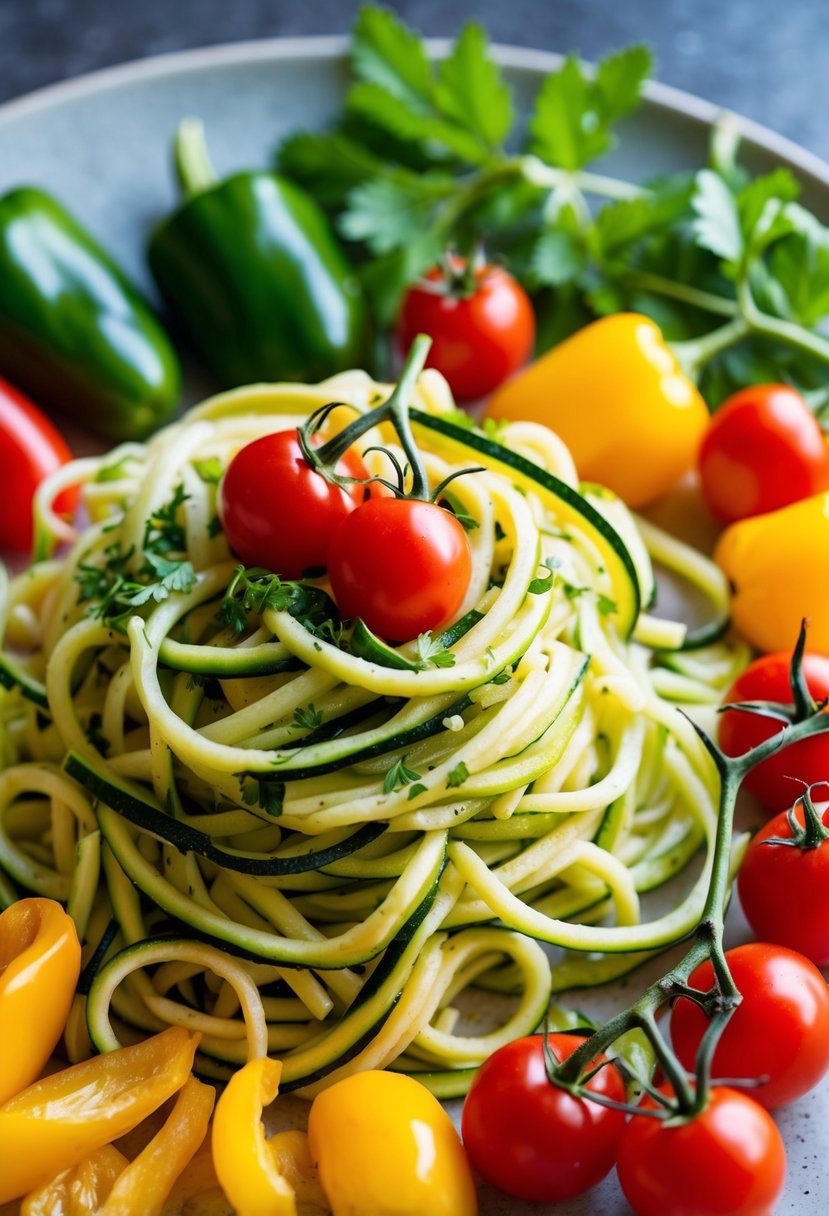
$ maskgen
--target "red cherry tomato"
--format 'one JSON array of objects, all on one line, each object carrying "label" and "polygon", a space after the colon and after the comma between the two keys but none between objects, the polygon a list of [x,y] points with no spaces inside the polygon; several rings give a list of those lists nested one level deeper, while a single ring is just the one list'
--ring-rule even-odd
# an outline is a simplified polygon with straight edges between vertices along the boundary
[{"label": "red cherry tomato", "polygon": [[[344,489],[329,483],[307,463],[300,447],[296,429],[265,435],[242,448],[229,464],[220,486],[219,513],[231,550],[248,566],[261,566],[286,578],[298,578],[306,571],[325,566],[331,538],[338,524],[364,500],[366,489],[357,485]],[[345,476],[367,479],[368,473],[357,453],[349,452],[337,464],[336,471]]]},{"label": "red cherry tomato", "polygon": [[[739,895],[746,918],[759,939],[783,945],[804,955],[818,966],[829,966],[829,840],[809,849],[766,842],[771,838],[792,839],[792,832],[786,812],[782,812],[764,826],[752,841],[741,866],[738,878]],[[805,815],[799,803],[795,810],[795,821],[803,825]],[[823,824],[829,828],[829,808],[822,814]]]},{"label": "red cherry tomato", "polygon": [[[44,478],[71,460],[72,455],[65,441],[46,416],[22,394],[0,378],[0,467],[3,477],[3,507],[0,513],[0,547],[26,553],[31,549],[33,536],[32,502],[35,491]],[[53,506],[58,513],[72,512],[78,493],[73,489],[60,495]]]},{"label": "red cherry tomato", "polygon": [[[726,960],[743,999],[725,1027],[715,1049],[712,1067],[713,1078],[769,1078],[749,1091],[753,1099],[769,1109],[787,1105],[811,1090],[829,1069],[829,989],[818,969],[805,957],[784,947],[754,942],[727,952]],[[709,1023],[705,1013],[692,1001],[680,997],[671,1013],[671,1036],[678,1058],[692,1072],[697,1050]],[[690,986],[705,992],[713,985],[713,968],[708,961],[691,973]]]},{"label": "red cherry tomato", "polygon": [[490,265],[471,272],[471,291],[464,286],[464,263],[459,261],[457,274],[452,270],[448,276],[443,268],[433,268],[423,281],[411,287],[405,296],[397,326],[397,338],[401,352],[405,354],[417,334],[426,332],[434,339],[426,365],[438,369],[446,378],[457,400],[472,400],[486,395],[525,363],[532,352],[535,336],[535,318],[529,298],[519,283],[503,269]]},{"label": "red cherry tomato", "polygon": [[[552,1203],[581,1194],[599,1182],[612,1169],[625,1123],[625,1113],[573,1096],[549,1081],[545,1067],[542,1035],[519,1039],[497,1050],[478,1070],[462,1109],[462,1139],[473,1166],[487,1181],[511,1196],[539,1203]],[[607,1065],[588,1082],[589,1090],[618,1102],[625,1101],[624,1085],[616,1069]],[[551,1033],[548,1040],[557,1059],[566,1059],[585,1037]]]},{"label": "red cherry tomato", "polygon": [[671,1127],[663,1120],[635,1114],[622,1134],[617,1165],[620,1184],[636,1216],[770,1216],[783,1185],[785,1174],[785,1149],[779,1132],[769,1114],[746,1094],[726,1087],[713,1087],[706,1109],[689,1121]]},{"label": "red cherry tomato", "polygon": [[360,617],[373,632],[388,640],[403,642],[445,624],[461,605],[471,579],[471,553],[464,529],[452,513],[434,503],[402,498],[379,498],[368,501],[343,519],[334,535],[328,555],[329,575],[336,602],[343,618]]},{"label": "red cherry tomato", "polygon": [[[777,811],[791,806],[803,787],[802,783],[812,784],[829,777],[829,735],[818,735],[800,741],[773,755],[750,771],[742,784],[766,807]],[[790,652],[778,652],[760,657],[749,665],[727,692],[723,702],[766,701],[793,704],[789,678]],[[743,711],[727,710],[720,716],[718,738],[720,747],[726,755],[737,756],[782,730],[784,724],[778,720]],[[807,653],[804,657],[803,671],[812,697],[818,702],[829,696],[829,656]]]},{"label": "red cherry tomato", "polygon": [[819,425],[800,394],[793,388],[780,384],[761,384],[744,389],[730,397],[713,415],[700,448],[698,462],[703,496],[709,508],[718,520],[727,523],[771,511],[829,488],[829,449]]}]

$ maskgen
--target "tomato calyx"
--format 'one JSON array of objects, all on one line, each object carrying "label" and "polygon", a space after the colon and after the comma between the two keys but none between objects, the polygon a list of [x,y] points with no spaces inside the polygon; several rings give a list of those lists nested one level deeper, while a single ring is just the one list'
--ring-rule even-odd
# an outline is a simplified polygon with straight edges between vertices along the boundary
[{"label": "tomato calyx", "polygon": [[[789,680],[792,693],[792,703],[765,701],[751,701],[729,702],[719,707],[718,712],[735,711],[773,719],[789,725],[805,721],[824,711],[829,705],[829,696],[816,701],[810,691],[804,671],[804,661],[808,623],[804,620],[793,652],[789,672]],[[788,744],[785,733],[773,736],[777,743],[776,750]]]},{"label": "tomato calyx", "polygon": [[[820,848],[823,843],[829,839],[829,829],[825,826],[812,798],[812,790],[824,786],[829,786],[829,780],[809,784],[786,813],[786,819],[791,832],[791,837],[768,836],[761,843],[765,845],[778,845],[797,848],[802,851],[807,851]],[[803,825],[799,823],[796,812],[799,804],[803,812]]]}]

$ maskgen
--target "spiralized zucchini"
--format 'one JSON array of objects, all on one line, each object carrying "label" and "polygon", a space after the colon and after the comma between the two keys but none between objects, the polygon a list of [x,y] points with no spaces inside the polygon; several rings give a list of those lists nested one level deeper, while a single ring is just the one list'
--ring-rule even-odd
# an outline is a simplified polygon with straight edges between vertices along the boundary
[{"label": "spiralized zucchini", "polygon": [[[717,569],[594,486],[579,492],[570,455],[554,435],[535,424],[512,424],[493,439],[459,426],[443,380],[427,371],[416,389],[415,433],[433,486],[464,465],[486,466],[451,483],[453,500],[471,520],[472,580],[456,624],[439,639],[452,665],[420,662],[414,642],[396,649],[409,665],[393,666],[282,608],[266,607],[237,635],[216,614],[236,566],[217,521],[215,475],[242,445],[265,432],[295,426],[326,401],[345,403],[332,420],[340,427],[390,392],[358,372],[315,386],[257,386],[214,397],[143,446],[132,444],[59,472],[37,497],[38,552],[49,554],[70,535],[48,506],[60,486],[80,479],[89,523],[69,547],[1,586],[0,902],[32,891],[66,901],[85,943],[85,967],[67,1038],[74,1058],[177,1023],[202,1031],[201,1070],[220,1079],[249,1057],[269,1052],[284,1060],[283,1086],[307,1093],[350,1071],[375,1065],[415,1071],[443,1096],[464,1092],[474,1067],[500,1044],[540,1025],[553,993],[612,980],[693,928],[703,904],[707,861],[672,911],[648,919],[640,900],[710,846],[715,828],[717,775],[685,712],[705,718],[747,656],[736,641],[721,638],[728,596]],[[149,521],[161,510],[181,529],[181,552],[196,572],[190,587],[147,602],[121,622],[107,619],[93,585],[118,553],[128,573],[140,569]],[[718,627],[686,643],[686,626],[653,616],[651,556],[705,596]],[[471,1034],[461,1015],[469,991],[511,994],[498,1024]],[[386,426],[364,435],[360,447],[397,448]],[[384,455],[365,456],[373,472],[388,473]]]}]

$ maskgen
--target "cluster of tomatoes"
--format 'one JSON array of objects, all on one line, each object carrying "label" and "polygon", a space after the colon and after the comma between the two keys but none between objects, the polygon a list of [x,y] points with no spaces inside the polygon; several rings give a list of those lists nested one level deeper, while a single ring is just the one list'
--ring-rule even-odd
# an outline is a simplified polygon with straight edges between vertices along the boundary
[{"label": "cluster of tomatoes", "polygon": [[229,547],[248,566],[263,567],[289,579],[326,570],[342,619],[360,617],[371,630],[388,640],[404,642],[442,625],[457,612],[471,579],[471,551],[463,528],[454,513],[435,503],[391,494],[384,486],[369,482],[369,473],[359,455],[351,448],[334,467],[336,475],[355,481],[345,486],[329,482],[307,463],[295,429],[265,435],[242,448],[230,463],[221,484],[219,510]]}]

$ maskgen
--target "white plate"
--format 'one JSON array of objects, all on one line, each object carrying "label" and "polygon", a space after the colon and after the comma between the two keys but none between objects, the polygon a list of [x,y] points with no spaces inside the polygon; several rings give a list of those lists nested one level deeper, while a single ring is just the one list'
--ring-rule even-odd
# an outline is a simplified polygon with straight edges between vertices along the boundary
[{"label": "white plate", "polygon": [[[174,54],[109,70],[50,88],[0,107],[0,193],[23,183],[39,185],[56,194],[115,256],[121,265],[150,295],[154,294],[144,259],[145,240],[153,225],[176,204],[169,162],[169,141],[180,119],[190,113],[205,120],[214,161],[222,175],[236,168],[267,165],[280,138],[297,129],[320,129],[338,112],[348,75],[344,38],[310,38],[249,43]],[[606,170],[635,181],[660,172],[703,164],[709,129],[719,111],[708,103],[660,85],[650,85],[642,108],[621,126],[621,145],[603,162]],[[788,1150],[788,1181],[778,1212],[808,1216],[829,1210],[829,1171],[825,1163],[825,1130],[829,1125],[829,1087],[825,1086],[777,1117]],[[804,185],[804,203],[829,221],[829,166],[785,139],[741,119],[749,167],[762,173],[781,163],[790,166]],[[543,74],[559,66],[558,56],[504,46],[497,53],[521,106],[533,96]],[[629,1211],[613,1176],[581,1199],[555,1207],[556,1216],[618,1216]],[[513,1201],[481,1188],[481,1216],[528,1216],[541,1208]],[[638,974],[602,994],[599,1007],[607,1009],[626,1003],[646,978]],[[195,397],[210,386],[191,376],[188,395]],[[732,933],[741,936],[741,924],[732,916]],[[436,43],[431,47],[438,55],[444,44]]]}]

